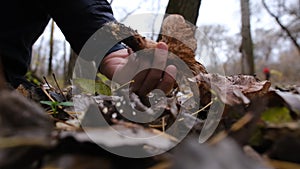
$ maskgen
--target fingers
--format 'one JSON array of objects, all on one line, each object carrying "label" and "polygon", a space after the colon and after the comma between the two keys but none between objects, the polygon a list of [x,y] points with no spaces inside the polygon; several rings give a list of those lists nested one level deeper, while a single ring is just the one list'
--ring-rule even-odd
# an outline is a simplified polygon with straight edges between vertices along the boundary
[{"label": "fingers", "polygon": [[152,62],[152,67],[157,69],[164,70],[167,62],[168,54],[168,47],[165,43],[161,42],[159,43],[158,43],[155,49],[153,63]]},{"label": "fingers", "polygon": [[138,64],[136,62],[136,57],[137,57],[135,53],[134,53],[130,55],[129,55],[126,61],[127,61],[126,64],[120,64],[116,71],[114,75],[114,79],[113,80],[121,84],[123,84],[128,82],[132,79],[129,78],[131,77],[137,72],[138,68]]},{"label": "fingers", "polygon": [[157,44],[157,45],[154,52],[154,58],[152,64],[152,66],[145,78],[141,83],[142,84],[138,90],[138,95],[143,96],[147,95],[150,92],[154,89],[156,88],[156,87],[160,82],[163,76],[163,71],[165,68],[167,62],[168,54],[168,48],[166,44],[161,42]]},{"label": "fingers", "polygon": [[148,93],[155,89],[160,89],[166,93],[170,92],[174,85],[177,71],[176,67],[172,65],[167,66],[168,54],[168,47],[165,43],[161,42],[156,45],[155,51],[148,50],[138,51],[138,53],[130,53],[126,50],[121,50],[117,52],[114,52],[106,57],[104,59],[101,64],[101,68],[100,71],[102,72],[114,81],[115,81],[121,84],[124,84],[132,80],[135,82],[130,85],[133,92],[137,94],[141,97],[145,97]]},{"label": "fingers", "polygon": [[170,65],[166,67],[163,78],[162,79],[158,85],[157,84],[157,89],[158,89],[162,90],[165,94],[169,94],[173,88],[176,81],[175,78],[176,80],[177,69],[174,65]]},{"label": "fingers", "polygon": [[142,84],[137,92],[138,95],[140,96],[144,96],[146,95],[154,89],[155,89],[157,85],[158,85],[161,80],[163,73],[163,71],[158,69],[150,69],[144,81],[142,81]]},{"label": "fingers", "polygon": [[139,55],[137,61],[139,63],[135,64],[140,66],[139,67],[136,72],[138,72],[137,73],[133,79],[134,81],[131,86],[132,91],[138,94],[140,90],[144,84],[144,82],[147,77],[151,66],[151,62],[152,58],[150,56],[144,55]]}]

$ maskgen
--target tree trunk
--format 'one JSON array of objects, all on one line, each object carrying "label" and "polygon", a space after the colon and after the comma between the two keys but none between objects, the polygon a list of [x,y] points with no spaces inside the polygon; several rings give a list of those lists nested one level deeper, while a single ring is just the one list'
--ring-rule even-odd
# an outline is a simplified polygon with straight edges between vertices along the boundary
[{"label": "tree trunk", "polygon": [[68,84],[66,79],[68,79],[66,77],[68,73],[68,69],[67,54],[67,46],[66,48],[67,44],[66,39],[64,42],[64,47],[63,62],[64,60],[63,69],[63,74],[64,84]]},{"label": "tree trunk", "polygon": [[242,74],[249,74],[253,75],[255,70],[254,65],[253,46],[251,34],[250,21],[250,17],[249,0],[240,0],[241,10],[241,18],[242,26],[241,30],[242,42],[241,44],[240,51],[242,55]]},{"label": "tree trunk", "polygon": [[178,14],[182,15],[185,19],[195,25],[196,24],[199,13],[200,6],[201,4],[201,0],[169,0],[169,2],[166,10],[166,14]]},{"label": "tree trunk", "polygon": [[[199,13],[200,6],[201,4],[201,0],[169,0],[169,2],[166,9],[166,14],[178,14],[183,16],[185,20],[189,21],[192,24],[196,25],[197,20]],[[160,41],[162,37],[161,34],[158,37],[157,41]],[[161,33],[161,30],[160,31]]]},{"label": "tree trunk", "polygon": [[33,66],[32,71],[34,73],[36,73],[37,72],[42,59],[41,51],[42,51],[44,39],[44,36],[42,36],[41,39],[37,52],[36,56],[37,55],[38,56],[34,59],[36,59]]},{"label": "tree trunk", "polygon": [[48,67],[48,76],[51,76],[52,72],[52,63],[53,53],[53,49],[54,41],[53,43],[54,28],[54,22],[52,19],[51,26],[50,40],[49,44],[50,48],[49,52]]},{"label": "tree trunk", "polygon": [[65,84],[70,84],[70,79],[72,79],[74,67],[75,67],[76,61],[78,57],[78,55],[71,49],[69,62],[68,65],[68,69],[67,73],[65,77]]}]

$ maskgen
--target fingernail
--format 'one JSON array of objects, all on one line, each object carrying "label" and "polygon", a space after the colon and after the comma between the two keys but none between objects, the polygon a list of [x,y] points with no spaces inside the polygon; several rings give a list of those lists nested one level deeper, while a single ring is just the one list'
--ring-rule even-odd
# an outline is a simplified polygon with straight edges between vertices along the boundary
[{"label": "fingernail", "polygon": [[163,42],[159,42],[156,47],[160,49],[167,50],[168,50],[168,48],[167,44],[166,44]]},{"label": "fingernail", "polygon": [[166,68],[166,72],[171,76],[172,76],[173,79],[176,79],[177,71],[177,70],[176,66],[172,65],[170,65]]}]

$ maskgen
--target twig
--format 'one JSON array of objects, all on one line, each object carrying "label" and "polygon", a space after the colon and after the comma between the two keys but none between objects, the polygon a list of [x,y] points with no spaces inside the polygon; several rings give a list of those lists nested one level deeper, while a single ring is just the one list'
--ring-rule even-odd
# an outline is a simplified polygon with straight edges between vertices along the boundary
[{"label": "twig", "polygon": [[130,84],[136,82],[133,80],[130,81],[122,85],[116,89],[113,89],[112,92],[115,92]]},{"label": "twig", "polygon": [[10,148],[22,146],[42,146],[46,147],[49,146],[49,145],[45,139],[46,138],[38,138],[40,137],[30,138],[15,137],[3,138],[3,136],[0,140],[0,149]]},{"label": "twig", "polygon": [[[55,101],[46,90],[42,87],[41,88],[42,90],[49,99],[53,102],[55,102]],[[49,85],[47,82],[46,83]]]},{"label": "twig", "polygon": [[162,128],[162,124],[156,124],[158,125],[152,124],[147,125],[151,128]]},{"label": "twig", "polygon": [[283,25],[279,19],[280,18],[273,13],[271,11],[265,2],[265,0],[262,0],[262,3],[267,12],[274,18],[283,31],[285,31],[290,39],[297,49],[300,55],[300,46],[297,42],[297,41],[292,35],[288,28]]},{"label": "twig", "polygon": [[[50,95],[42,86],[41,88],[42,90],[45,94],[50,100],[50,101],[55,102],[56,102]],[[65,111],[64,111],[62,106],[58,105],[57,107],[62,110],[66,113],[71,117],[73,118],[77,118],[75,117],[71,114]]]},{"label": "twig", "polygon": [[152,128],[151,131],[155,134],[160,135],[158,136],[162,136],[171,140],[172,141],[179,143],[179,140],[175,137],[168,134],[159,130]]},{"label": "twig", "polygon": [[233,124],[229,130],[230,131],[223,131],[219,133],[208,142],[210,143],[208,144],[213,145],[219,142],[225,138],[226,138],[229,133],[231,132],[235,132],[239,130],[247,124],[253,119],[253,113],[249,112],[247,113],[240,119],[235,123]]},{"label": "twig", "polygon": [[[205,106],[199,110],[191,114],[193,116],[194,116],[198,114],[207,108],[212,105],[213,101],[213,100]],[[181,121],[185,119],[183,118],[182,118],[177,121]]]},{"label": "twig", "polygon": [[199,110],[191,114],[192,116],[196,115],[207,108],[212,105],[213,101],[213,100],[205,106]]},{"label": "twig", "polygon": [[266,160],[268,164],[269,164],[275,168],[279,168],[290,169],[299,169],[300,167],[300,165],[296,163],[285,161],[276,160],[270,159],[265,157],[264,159]]},{"label": "twig", "polygon": [[57,118],[55,118],[52,116],[51,116],[53,120],[58,121],[56,122],[60,122],[67,125],[76,129],[78,129],[78,127],[72,124],[65,121],[61,120]]},{"label": "twig", "polygon": [[[123,18],[119,19],[119,22],[123,22],[124,21],[132,14],[136,11],[141,8],[141,2],[136,9],[134,9],[126,14]],[[126,12],[127,12],[127,11],[126,10]]]},{"label": "twig", "polygon": [[52,75],[56,84],[58,89],[59,89],[60,93],[63,97],[65,100],[66,102],[67,100],[67,99],[63,93],[57,81],[55,74],[53,73]]},{"label": "twig", "polygon": [[51,90],[51,87],[47,80],[45,76],[43,76],[43,78],[46,83]]},{"label": "twig", "polygon": [[162,117],[162,131],[165,132],[165,117],[166,116]]}]

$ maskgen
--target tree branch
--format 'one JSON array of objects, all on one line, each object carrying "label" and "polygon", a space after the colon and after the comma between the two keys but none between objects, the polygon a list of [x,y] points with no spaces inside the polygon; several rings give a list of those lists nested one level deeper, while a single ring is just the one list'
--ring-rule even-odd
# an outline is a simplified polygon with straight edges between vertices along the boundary
[{"label": "tree branch", "polygon": [[283,25],[280,20],[278,16],[277,16],[273,13],[271,11],[265,2],[265,0],[262,0],[262,3],[267,12],[274,18],[283,31],[285,31],[292,42],[297,49],[300,55],[300,46],[297,42],[297,41],[292,35],[288,28]]},{"label": "tree branch", "polygon": [[119,20],[119,22],[123,22],[124,21],[132,14],[136,11],[141,8],[141,4],[139,4],[139,6],[135,9],[134,9],[131,11],[127,13],[126,14],[124,17]]}]

